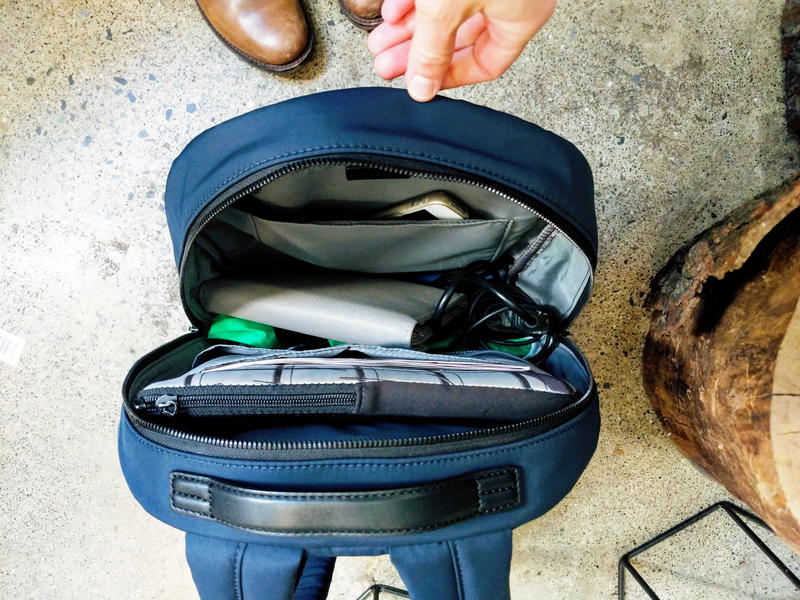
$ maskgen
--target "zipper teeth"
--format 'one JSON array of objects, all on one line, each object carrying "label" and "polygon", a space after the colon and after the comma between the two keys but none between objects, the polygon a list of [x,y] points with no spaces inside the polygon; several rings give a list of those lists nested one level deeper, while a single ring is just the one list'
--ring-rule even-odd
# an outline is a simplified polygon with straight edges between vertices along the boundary
[{"label": "zipper teeth", "polygon": [[[262,395],[252,394],[237,395],[235,400],[231,400],[230,396],[208,395],[175,395],[174,397],[179,409],[206,408],[218,407],[223,408],[256,408],[260,407],[275,408],[285,408],[303,407],[308,405],[323,407],[342,407],[351,406],[354,402],[356,397],[354,393],[331,393],[327,394],[302,394],[266,397]],[[156,404],[157,400],[167,393],[144,397],[144,408],[149,412],[158,412],[159,408]]]},{"label": "zipper teeth", "polygon": [[[182,279],[188,249],[205,226],[221,212],[241,198],[258,189],[286,175],[314,166],[341,164],[345,164],[363,167],[373,167],[377,164],[367,161],[357,161],[326,159],[308,159],[279,169],[247,186],[222,202],[217,206],[199,223],[193,228],[185,243],[179,270],[179,278]],[[579,245],[557,225],[545,217],[541,213],[507,193],[492,186],[464,177],[452,176],[382,165],[376,165],[383,171],[396,174],[433,180],[467,184],[475,186],[495,194],[531,212],[561,234],[583,254]],[[593,274],[590,269],[589,280],[589,286],[593,286]]]},{"label": "zipper teeth", "polygon": [[214,219],[217,215],[238,200],[269,183],[291,173],[317,164],[321,165],[326,163],[323,159],[308,159],[307,161],[303,161],[277,170],[247,186],[232,196],[226,199],[213,209],[201,222],[194,226],[184,245],[179,272],[179,280],[182,280],[186,257],[188,248],[192,245],[196,238],[209,222]]},{"label": "zipper teeth", "polygon": [[[299,402],[324,400],[339,401],[343,402],[355,398],[355,393],[337,393],[333,392],[322,394],[297,394],[275,395],[243,394],[236,394],[236,400],[232,402],[236,404],[243,402],[252,402],[273,403],[277,405],[288,404],[292,402]],[[212,403],[221,401],[226,401],[230,402],[230,396],[226,395],[183,394],[174,394],[178,401],[195,403],[206,402]],[[170,394],[165,393],[156,395],[144,396],[144,401],[156,401],[159,397]]]},{"label": "zipper teeth", "polygon": [[268,451],[321,450],[345,450],[430,445],[478,439],[513,433],[556,421],[561,417],[576,410],[585,403],[590,394],[588,392],[575,402],[554,412],[544,416],[518,423],[490,428],[482,430],[422,437],[381,439],[349,440],[289,441],[276,441],[266,442],[231,440],[195,434],[149,422],[138,416],[126,405],[125,410],[132,422],[138,427],[163,435],[189,442],[237,450]]}]

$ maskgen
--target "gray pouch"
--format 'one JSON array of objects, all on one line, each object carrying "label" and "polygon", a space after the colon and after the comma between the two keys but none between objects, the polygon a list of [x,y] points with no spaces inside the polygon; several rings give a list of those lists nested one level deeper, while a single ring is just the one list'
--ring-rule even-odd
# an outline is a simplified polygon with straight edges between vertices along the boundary
[{"label": "gray pouch", "polygon": [[[228,279],[216,279],[203,284],[200,297],[206,309],[213,313],[220,313],[322,338],[356,343],[405,348],[418,347],[433,333],[427,325],[442,293],[440,289],[415,283],[340,272],[320,273],[315,271],[298,274],[283,274],[269,282]],[[463,306],[463,297],[457,294],[442,324]]]},{"label": "gray pouch", "polygon": [[185,417],[328,414],[345,414],[375,417],[478,419],[520,421],[549,414],[574,401],[577,393],[569,384],[523,361],[506,360],[488,354],[485,358],[439,355],[364,346],[345,345],[323,350],[293,351],[268,350],[248,356],[229,355],[209,360],[177,378],[153,382],[139,393],[140,408],[156,414]]}]

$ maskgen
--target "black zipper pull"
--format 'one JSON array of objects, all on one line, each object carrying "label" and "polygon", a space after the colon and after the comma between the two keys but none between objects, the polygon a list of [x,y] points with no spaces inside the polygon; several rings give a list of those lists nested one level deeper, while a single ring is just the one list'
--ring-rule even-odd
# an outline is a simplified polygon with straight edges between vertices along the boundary
[{"label": "black zipper pull", "polygon": [[169,395],[162,395],[157,398],[155,402],[155,406],[163,415],[172,416],[176,414],[178,409],[177,396]]}]

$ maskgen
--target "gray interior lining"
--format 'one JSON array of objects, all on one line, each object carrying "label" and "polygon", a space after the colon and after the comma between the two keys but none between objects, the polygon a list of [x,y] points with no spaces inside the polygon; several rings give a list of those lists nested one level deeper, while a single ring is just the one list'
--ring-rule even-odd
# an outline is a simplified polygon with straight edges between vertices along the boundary
[{"label": "gray interior lining", "polygon": [[518,275],[517,283],[533,300],[558,307],[561,314],[570,314],[582,296],[576,294],[576,289],[581,291],[591,284],[591,267],[584,255],[576,252],[574,244],[557,232],[534,254],[528,258]]},{"label": "gray interior lining", "polygon": [[514,219],[524,231],[538,218],[526,208],[509,201],[498,202],[495,194],[474,185],[459,182],[434,180],[422,177],[414,178],[347,180],[345,167],[341,165],[321,165],[307,168],[292,175],[280,178],[254,194],[265,206],[289,216],[293,213],[312,214],[314,210],[327,211],[333,203],[344,214],[369,214],[407,199],[435,190],[444,190],[451,193],[470,209],[470,218],[497,218]]},{"label": "gray interior lining", "polygon": [[228,209],[219,219],[252,236],[261,242],[287,255],[311,264],[330,269],[349,270],[371,273],[389,273],[439,271],[462,268],[478,260],[494,260],[502,253],[513,224],[511,219],[480,219],[413,221],[397,220],[353,221],[335,221],[303,223],[262,219],[236,209]]},{"label": "gray interior lining", "polygon": [[[219,276],[269,280],[280,272],[303,270],[308,263],[363,272],[420,271],[444,269],[493,254],[500,261],[512,266],[519,286],[537,302],[552,309],[560,318],[570,317],[592,284],[591,263],[579,247],[528,207],[486,189],[466,183],[417,178],[347,180],[345,165],[313,166],[271,182],[255,194],[268,213],[266,225],[241,214],[237,208],[224,210],[198,237],[187,255],[183,282],[190,311],[205,322],[213,316],[198,302],[200,284]],[[470,223],[453,224],[443,221],[384,224],[366,223],[358,219],[417,195],[441,189],[455,195],[469,210]]]}]

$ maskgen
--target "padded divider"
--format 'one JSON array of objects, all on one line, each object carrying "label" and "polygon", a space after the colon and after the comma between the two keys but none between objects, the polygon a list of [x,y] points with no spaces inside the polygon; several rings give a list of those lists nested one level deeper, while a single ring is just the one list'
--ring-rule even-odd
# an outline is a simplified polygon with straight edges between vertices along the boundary
[{"label": "padded divider", "polygon": [[535,252],[526,257],[518,273],[517,283],[521,289],[537,302],[554,308],[565,317],[573,313],[580,299],[584,296],[587,286],[591,285],[592,275],[592,268],[586,256],[577,251],[576,247],[564,236],[554,231]]},{"label": "padded divider", "polygon": [[378,220],[313,222],[303,223],[262,219],[236,209],[226,211],[223,218],[227,223],[253,236],[269,247],[304,262],[331,269],[378,273],[414,272],[446,270],[460,268],[479,260],[494,260],[502,250],[513,223],[511,219],[424,220]]}]

